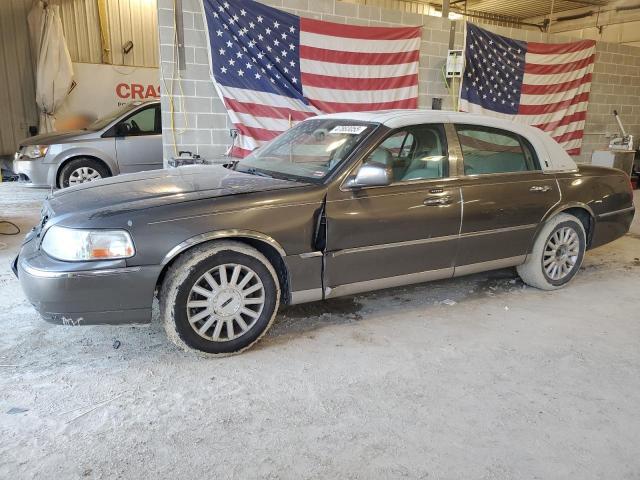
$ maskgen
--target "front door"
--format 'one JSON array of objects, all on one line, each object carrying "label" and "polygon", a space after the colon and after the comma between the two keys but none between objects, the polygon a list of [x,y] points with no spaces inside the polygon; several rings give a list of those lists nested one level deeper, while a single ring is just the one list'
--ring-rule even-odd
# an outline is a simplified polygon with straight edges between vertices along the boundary
[{"label": "front door", "polygon": [[384,164],[393,172],[393,182],[387,186],[348,189],[344,187],[330,194],[326,204],[327,232],[324,280],[325,296],[329,297],[452,276],[461,216],[459,181],[449,176],[450,162],[443,125],[430,124],[401,129],[393,132],[363,161]]},{"label": "front door", "polygon": [[462,151],[464,172],[461,182],[463,205],[463,217],[459,247],[456,264],[456,275],[463,274],[522,263],[532,243],[537,227],[544,216],[560,199],[560,193],[554,175],[542,173],[534,148],[523,137],[508,131],[476,125],[456,125],[457,137]]},{"label": "front door", "polygon": [[163,159],[160,109],[159,105],[155,104],[138,110],[120,122],[116,128],[117,135],[115,139],[117,161],[121,173],[127,173],[147,170],[163,168]]}]

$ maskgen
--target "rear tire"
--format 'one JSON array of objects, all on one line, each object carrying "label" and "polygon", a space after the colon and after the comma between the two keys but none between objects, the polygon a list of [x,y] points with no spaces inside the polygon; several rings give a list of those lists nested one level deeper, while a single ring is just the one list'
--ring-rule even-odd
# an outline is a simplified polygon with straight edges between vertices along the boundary
[{"label": "rear tire", "polygon": [[92,181],[112,176],[107,167],[101,162],[91,158],[81,157],[72,160],[65,164],[60,172],[58,184],[62,188],[66,188],[75,185]]},{"label": "rear tire", "polygon": [[238,354],[250,347],[262,338],[274,321],[280,301],[280,289],[277,274],[268,259],[254,248],[240,242],[223,240],[211,242],[194,248],[182,254],[170,268],[165,278],[159,295],[161,316],[168,338],[183,350],[194,349],[218,356]]},{"label": "rear tire", "polygon": [[532,250],[524,264],[517,267],[518,274],[526,284],[544,290],[553,290],[561,288],[572,280],[580,269],[586,248],[586,234],[583,225],[580,220],[572,215],[562,213],[555,216],[547,221],[538,234]]}]

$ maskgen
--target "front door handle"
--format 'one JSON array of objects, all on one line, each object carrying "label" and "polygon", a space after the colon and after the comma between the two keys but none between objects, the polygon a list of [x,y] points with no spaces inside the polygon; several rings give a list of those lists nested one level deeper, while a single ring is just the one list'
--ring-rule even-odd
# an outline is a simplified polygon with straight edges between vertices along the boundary
[{"label": "front door handle", "polygon": [[452,197],[447,195],[445,196],[432,197],[428,197],[424,200],[423,204],[426,206],[438,206],[447,205],[452,203]]},{"label": "front door handle", "polygon": [[549,186],[533,186],[528,190],[531,192],[547,192],[551,190],[551,187]]}]

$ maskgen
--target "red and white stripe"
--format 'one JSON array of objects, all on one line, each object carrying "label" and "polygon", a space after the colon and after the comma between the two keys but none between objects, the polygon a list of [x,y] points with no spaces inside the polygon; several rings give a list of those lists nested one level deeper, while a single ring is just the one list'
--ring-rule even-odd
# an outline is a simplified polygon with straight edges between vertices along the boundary
[{"label": "red and white stripe", "polygon": [[346,25],[302,18],[300,22],[300,63],[303,94],[309,101],[309,105],[297,100],[279,95],[216,85],[228,111],[232,124],[240,133],[230,154],[234,156],[244,157],[254,149],[278,135],[297,122],[320,113],[379,110],[398,108],[418,108],[418,73],[421,27],[373,27]]},{"label": "red and white stripe", "polygon": [[305,18],[300,19],[300,59],[303,93],[313,106],[325,113],[349,111],[364,111],[397,108],[417,108],[418,94],[418,69],[421,34],[421,27],[374,27],[347,25]]},{"label": "red and white stripe", "polygon": [[595,41],[587,40],[571,43],[553,44],[528,42],[518,115],[505,115],[487,111],[478,105],[462,100],[461,107],[464,111],[489,113],[493,116],[500,116],[537,127],[548,133],[571,155],[579,155],[583,136],[595,57]]},{"label": "red and white stripe", "polygon": [[527,47],[526,60],[519,111],[519,120],[548,132],[570,155],[579,155],[581,146],[595,58],[595,41],[586,40],[572,43],[555,44],[528,42]]}]

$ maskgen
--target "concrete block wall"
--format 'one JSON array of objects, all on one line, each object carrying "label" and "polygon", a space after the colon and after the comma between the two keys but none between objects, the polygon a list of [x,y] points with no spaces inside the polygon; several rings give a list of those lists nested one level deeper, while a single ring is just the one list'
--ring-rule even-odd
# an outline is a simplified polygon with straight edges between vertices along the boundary
[{"label": "concrete block wall", "polygon": [[587,162],[591,161],[591,151],[608,147],[610,134],[619,132],[618,127],[611,111],[617,109],[627,132],[634,135],[636,149],[640,141],[640,47],[635,47],[610,43],[598,42],[596,49],[596,58],[584,137],[582,153],[578,160]]},{"label": "concrete block wall", "polygon": [[[183,18],[185,30],[185,46],[186,70],[179,72],[175,63],[175,40],[173,0],[158,0],[164,153],[165,160],[173,156],[176,150],[188,150],[201,155],[209,161],[224,161],[224,154],[230,143],[229,130],[232,126],[213,86],[209,70],[206,35],[201,9],[201,0],[183,0]],[[333,0],[262,0],[266,4],[302,16],[335,22],[377,26],[423,26],[420,62],[419,107],[430,108],[433,97],[443,98],[443,109],[452,109],[452,103],[441,73],[449,46],[450,30],[454,26],[454,47],[463,47],[463,21],[453,22],[448,19]],[[582,152],[575,160],[589,163],[593,149],[605,148],[608,144],[607,134],[618,131],[611,113],[614,108],[618,110],[628,131],[640,139],[640,48],[606,43],[598,42],[596,60]],[[535,30],[521,30],[507,27],[488,26],[485,27],[500,34],[527,41],[565,42],[577,39],[557,34],[547,35]]]},{"label": "concrete block wall", "polygon": [[[230,143],[229,130],[232,126],[225,112],[224,106],[217,95],[210,76],[204,22],[201,11],[201,0],[183,0],[183,17],[184,21],[186,69],[180,72],[175,63],[175,40],[173,0],[158,0],[163,128],[164,160],[173,157],[176,150],[188,150],[201,155],[211,161],[224,161],[223,156]],[[331,0],[266,0],[261,2],[301,16],[336,22],[361,25],[390,26],[404,25],[409,26],[423,25],[419,79],[419,107],[429,108],[434,97],[443,98],[443,108],[451,108],[451,100],[442,78],[441,68],[444,64],[448,48],[451,22],[447,19]],[[457,22],[456,43],[462,45],[462,22]],[[171,116],[175,125],[171,129]],[[173,107],[169,98],[173,98]]]}]

